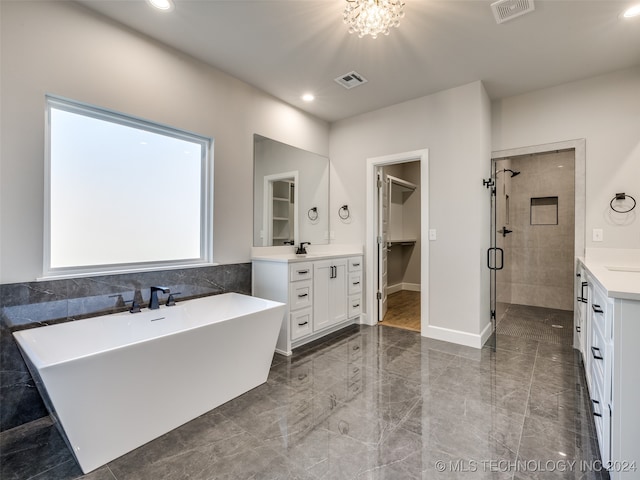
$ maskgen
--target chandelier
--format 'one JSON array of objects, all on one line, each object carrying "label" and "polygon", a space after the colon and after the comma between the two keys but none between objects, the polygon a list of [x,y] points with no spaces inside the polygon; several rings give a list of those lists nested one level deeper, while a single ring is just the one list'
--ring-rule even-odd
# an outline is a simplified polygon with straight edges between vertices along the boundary
[{"label": "chandelier", "polygon": [[388,35],[391,27],[399,27],[400,19],[404,17],[403,9],[405,4],[400,0],[346,0],[347,4],[344,11],[343,16],[344,23],[349,26],[349,33],[357,33],[360,38],[370,34],[374,39],[380,34]]}]

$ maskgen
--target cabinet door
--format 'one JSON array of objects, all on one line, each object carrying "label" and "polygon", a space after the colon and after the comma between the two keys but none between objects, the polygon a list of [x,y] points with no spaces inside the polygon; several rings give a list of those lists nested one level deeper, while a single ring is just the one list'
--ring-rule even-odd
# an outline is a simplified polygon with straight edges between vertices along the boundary
[{"label": "cabinet door", "polygon": [[314,313],[313,318],[315,332],[347,319],[347,264],[346,259],[333,259],[331,260],[319,261],[314,263]]}]

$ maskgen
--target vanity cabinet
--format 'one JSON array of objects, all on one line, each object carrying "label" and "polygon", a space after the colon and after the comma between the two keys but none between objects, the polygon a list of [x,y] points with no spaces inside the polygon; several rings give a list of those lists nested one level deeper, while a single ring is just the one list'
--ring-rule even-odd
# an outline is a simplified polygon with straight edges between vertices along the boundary
[{"label": "vanity cabinet", "polygon": [[314,340],[356,321],[361,314],[362,294],[362,255],[339,256],[338,255],[300,258],[293,256],[279,256],[254,258],[252,262],[253,296],[287,303],[287,307],[276,346],[276,351],[290,356],[292,349]]},{"label": "vanity cabinet", "polygon": [[347,316],[348,309],[347,304],[347,259],[331,259],[327,260],[314,262],[314,294],[315,298],[314,309],[314,330],[318,331],[345,320]]},{"label": "vanity cabinet", "polygon": [[589,394],[602,462],[605,466],[611,461],[611,422],[613,406],[612,393],[613,346],[612,337],[612,329],[613,303],[606,295],[595,279],[584,268],[579,265],[577,271],[575,314],[576,328],[575,347],[579,349],[582,355]]},{"label": "vanity cabinet", "polygon": [[606,289],[596,276],[579,261],[577,271],[575,314],[576,327],[579,327],[574,346],[581,351],[601,457],[604,466],[610,469],[610,477],[614,480],[629,480],[637,478],[640,473],[640,418],[640,375],[638,371],[640,363],[640,300],[625,298],[609,297]]},{"label": "vanity cabinet", "polygon": [[585,353],[588,359],[588,384],[601,455],[603,463],[608,464],[611,458],[611,440],[610,429],[612,413],[612,381],[613,353],[612,330],[613,303],[606,295],[595,281],[591,280],[588,286],[590,297],[588,301],[589,335],[588,349]]}]

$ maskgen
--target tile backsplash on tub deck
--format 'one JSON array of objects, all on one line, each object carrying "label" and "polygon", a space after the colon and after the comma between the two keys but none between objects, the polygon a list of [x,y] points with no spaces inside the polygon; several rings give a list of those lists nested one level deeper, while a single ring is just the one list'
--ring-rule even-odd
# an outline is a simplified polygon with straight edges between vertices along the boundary
[{"label": "tile backsplash on tub deck", "polygon": [[2,399],[0,406],[0,432],[48,415],[44,405],[13,338],[12,332],[19,330],[125,311],[129,307],[124,304],[135,297],[145,307],[149,300],[149,287],[153,285],[167,286],[175,295],[175,301],[230,292],[251,294],[251,263],[244,263],[193,268],[56,280],[8,284],[0,284],[0,392]]}]

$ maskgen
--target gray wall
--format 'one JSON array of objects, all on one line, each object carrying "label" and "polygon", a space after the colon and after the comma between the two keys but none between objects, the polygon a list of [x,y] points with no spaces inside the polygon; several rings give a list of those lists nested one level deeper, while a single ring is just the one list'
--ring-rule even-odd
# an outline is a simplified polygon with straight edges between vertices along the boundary
[{"label": "gray wall", "polygon": [[429,200],[429,212],[422,212],[423,220],[428,215],[430,228],[437,228],[438,240],[429,243],[429,303],[427,311],[428,325],[422,325],[422,335],[441,335],[451,340],[476,342],[489,323],[488,271],[485,258],[489,240],[488,214],[490,198],[481,181],[490,175],[490,104],[482,82],[469,84],[333,123],[331,127],[331,212],[336,211],[342,204],[348,204],[352,213],[351,223],[332,223],[337,243],[365,243],[366,215],[366,162],[369,158],[429,148],[429,185],[421,185]]},{"label": "gray wall", "polygon": [[[329,128],[327,123],[300,111],[230,76],[68,1],[29,2],[1,2],[0,31],[2,68],[0,74],[2,104],[0,134],[1,175],[0,182],[0,283],[32,281],[42,275],[44,151],[44,95],[50,93],[126,113],[214,138],[214,261],[221,263],[247,262],[250,258],[253,234],[252,221],[237,221],[253,217],[253,137],[256,133],[327,157]],[[144,218],[144,207],[140,206],[136,214]]]},{"label": "gray wall", "polygon": [[[586,248],[640,248],[640,215],[622,217],[610,213],[609,204],[616,192],[626,192],[638,199],[640,194],[640,66],[528,93],[496,101],[492,105],[492,142],[494,151],[586,138]],[[592,232],[593,228],[604,229],[604,242],[592,242]]]},{"label": "gray wall", "polygon": [[[208,295],[228,291],[250,292],[250,256],[252,241],[252,221],[237,221],[253,217],[253,134],[257,133],[326,156],[328,152],[328,124],[287,105],[230,76],[92,12],[74,2],[0,2],[0,44],[1,48],[0,93],[2,100],[0,131],[0,304],[2,315],[0,327],[0,390],[2,397],[0,429],[10,428],[46,414],[11,336],[12,330],[111,312],[116,309],[117,293],[129,300],[137,290],[145,293],[151,284],[165,284],[187,296]],[[42,282],[34,282],[42,273],[43,259],[44,111],[47,92],[159,122],[214,138],[214,261],[224,265],[193,269]],[[144,219],[144,206],[134,213]]]}]

